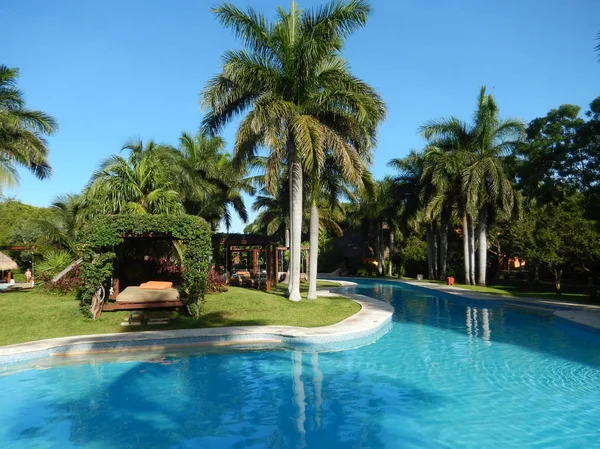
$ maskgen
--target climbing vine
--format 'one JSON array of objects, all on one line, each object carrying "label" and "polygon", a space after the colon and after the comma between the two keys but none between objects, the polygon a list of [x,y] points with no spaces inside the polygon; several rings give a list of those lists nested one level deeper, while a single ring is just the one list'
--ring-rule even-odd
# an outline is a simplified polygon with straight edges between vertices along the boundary
[{"label": "climbing vine", "polygon": [[95,293],[100,285],[105,285],[111,276],[116,255],[115,249],[124,242],[124,238],[137,236],[163,238],[172,238],[180,241],[184,244],[183,257],[183,280],[181,288],[182,301],[187,305],[188,310],[192,316],[199,317],[205,293],[209,258],[212,251],[211,238],[211,231],[207,223],[202,218],[186,215],[114,215],[98,217],[88,224],[79,235],[79,247],[83,261],[80,267],[82,286],[80,294],[82,310],[90,311]]}]

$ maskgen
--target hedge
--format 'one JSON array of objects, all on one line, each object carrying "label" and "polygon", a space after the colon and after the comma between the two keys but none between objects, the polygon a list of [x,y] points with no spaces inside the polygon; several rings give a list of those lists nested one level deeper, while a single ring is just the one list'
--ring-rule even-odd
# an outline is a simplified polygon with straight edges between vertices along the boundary
[{"label": "hedge", "polygon": [[204,298],[209,260],[212,250],[210,226],[202,218],[186,215],[152,215],[110,215],[96,218],[86,225],[79,236],[79,248],[83,261],[80,268],[80,274],[82,282],[81,295],[81,307],[89,313],[93,296],[99,286],[105,284],[110,279],[116,254],[116,247],[123,243],[125,237],[140,236],[162,238],[173,238],[184,242],[182,298],[192,316],[199,317]]}]

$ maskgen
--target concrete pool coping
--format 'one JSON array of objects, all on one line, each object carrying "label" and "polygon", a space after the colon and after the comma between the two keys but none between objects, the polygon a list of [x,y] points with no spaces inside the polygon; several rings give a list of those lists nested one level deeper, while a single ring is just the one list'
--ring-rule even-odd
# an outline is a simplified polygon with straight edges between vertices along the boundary
[{"label": "concrete pool coping", "polygon": [[[276,346],[331,345],[331,349],[344,348],[342,344],[367,344],[378,338],[390,328],[394,308],[389,304],[363,295],[331,293],[327,290],[319,290],[320,296],[344,296],[358,303],[362,307],[358,312],[338,323],[331,325],[311,328],[273,325],[259,326],[248,326],[150,331],[72,336],[48,339],[5,346],[0,346],[0,363],[18,363],[54,355],[66,356],[115,351],[115,352],[153,350],[172,347],[211,346],[229,346],[255,344],[264,344]],[[351,282],[343,281],[340,286],[356,285]]]}]

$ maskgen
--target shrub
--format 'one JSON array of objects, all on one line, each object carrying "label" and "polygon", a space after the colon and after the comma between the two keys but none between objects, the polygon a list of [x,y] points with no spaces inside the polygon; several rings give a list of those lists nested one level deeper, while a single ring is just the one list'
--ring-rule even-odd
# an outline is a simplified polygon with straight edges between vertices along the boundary
[{"label": "shrub", "polygon": [[215,271],[208,271],[207,280],[206,293],[208,294],[225,292],[228,291],[228,287],[225,278],[221,275]]},{"label": "shrub", "polygon": [[41,262],[37,264],[36,270],[38,274],[43,274],[46,278],[50,278],[56,275],[72,263],[74,258],[68,251],[62,250],[56,250],[54,249],[47,252]]},{"label": "shrub", "polygon": [[45,289],[50,292],[62,295],[65,295],[69,293],[78,292],[82,284],[80,276],[80,270],[78,265],[76,264],[73,269],[55,283],[43,273],[41,277]]}]

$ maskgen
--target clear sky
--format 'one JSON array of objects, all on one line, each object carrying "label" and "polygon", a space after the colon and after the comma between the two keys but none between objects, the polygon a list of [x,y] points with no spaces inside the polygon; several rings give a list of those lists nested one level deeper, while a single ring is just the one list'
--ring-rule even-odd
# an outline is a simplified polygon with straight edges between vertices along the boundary
[{"label": "clear sky", "polygon": [[[182,130],[196,131],[202,116],[197,100],[204,83],[220,70],[220,57],[225,50],[241,47],[228,30],[221,27],[208,10],[219,2],[210,0],[123,0],[69,1],[23,0],[0,2],[0,20],[3,36],[0,45],[0,63],[21,69],[20,87],[24,90],[29,107],[43,110],[57,117],[61,130],[49,140],[54,173],[51,180],[39,181],[22,171],[19,190],[4,192],[27,203],[46,207],[58,194],[79,192],[102,159],[117,152],[129,137],[175,144]],[[344,52],[355,74],[374,86],[387,102],[389,115],[381,130],[373,171],[377,178],[389,173],[385,163],[423,145],[416,129],[427,120],[452,114],[469,119],[480,85],[487,85],[496,97],[503,116],[516,116],[528,121],[566,102],[586,107],[600,92],[600,67],[593,50],[600,27],[600,0],[372,0],[374,12],[366,27],[350,38]],[[235,0],[240,7],[251,5],[271,18],[277,5],[290,6],[287,0]],[[303,9],[322,4],[323,0],[298,0]],[[234,125],[223,132],[230,149],[233,139]],[[236,219],[233,230],[240,231],[244,226]]]}]

